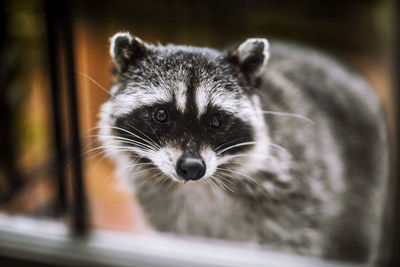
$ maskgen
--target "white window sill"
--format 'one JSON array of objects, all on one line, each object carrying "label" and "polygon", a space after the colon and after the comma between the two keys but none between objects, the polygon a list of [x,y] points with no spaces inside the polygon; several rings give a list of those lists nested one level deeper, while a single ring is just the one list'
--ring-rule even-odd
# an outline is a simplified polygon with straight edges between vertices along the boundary
[{"label": "white window sill", "polygon": [[249,246],[237,246],[226,242],[196,241],[164,235],[138,235],[100,230],[93,230],[85,240],[81,240],[72,238],[66,225],[62,223],[49,220],[43,220],[17,216],[8,216],[0,213],[0,256],[53,264],[88,266],[86,265],[105,266],[213,266],[235,266],[240,267],[249,266],[300,267],[319,266],[323,267],[344,266],[361,266],[357,265],[329,262],[314,258],[309,258],[291,254],[262,250]]}]

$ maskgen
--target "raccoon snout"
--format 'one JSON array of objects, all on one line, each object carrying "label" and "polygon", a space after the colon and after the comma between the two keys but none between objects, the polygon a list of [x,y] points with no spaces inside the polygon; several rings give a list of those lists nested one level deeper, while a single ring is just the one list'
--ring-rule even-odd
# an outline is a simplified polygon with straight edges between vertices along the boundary
[{"label": "raccoon snout", "polygon": [[195,157],[187,156],[183,155],[177,162],[176,169],[177,174],[186,181],[193,180],[197,180],[204,176],[204,175],[206,171],[206,166],[202,158],[200,157]]}]

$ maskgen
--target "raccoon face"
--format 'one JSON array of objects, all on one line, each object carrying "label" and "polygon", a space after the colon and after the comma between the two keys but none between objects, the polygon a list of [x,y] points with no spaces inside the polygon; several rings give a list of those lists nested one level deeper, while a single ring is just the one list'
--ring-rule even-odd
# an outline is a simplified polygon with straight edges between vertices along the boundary
[{"label": "raccoon face", "polygon": [[111,90],[111,98],[101,107],[100,118],[100,140],[108,153],[122,168],[137,167],[142,169],[134,173],[145,172],[147,176],[152,172],[154,177],[161,176],[177,181],[183,182],[210,178],[218,179],[243,173],[243,179],[249,171],[256,171],[261,168],[268,154],[268,136],[255,86],[258,77],[263,70],[268,60],[268,42],[264,39],[249,39],[233,51],[221,52],[207,48],[169,45],[165,46],[148,44],[126,33],[118,33],[112,37],[110,50],[116,69],[116,81]]}]

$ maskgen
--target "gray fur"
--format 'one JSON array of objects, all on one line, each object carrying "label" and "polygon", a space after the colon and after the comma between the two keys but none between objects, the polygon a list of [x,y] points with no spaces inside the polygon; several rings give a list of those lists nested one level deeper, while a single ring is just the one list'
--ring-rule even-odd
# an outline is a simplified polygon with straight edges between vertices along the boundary
[{"label": "gray fur", "polygon": [[[239,105],[246,103],[256,107],[258,102],[251,102],[252,96],[259,96],[262,110],[298,114],[306,117],[314,122],[291,116],[282,116],[265,113],[261,126],[266,126],[269,141],[285,149],[264,148],[269,157],[264,160],[263,167],[245,168],[239,169],[253,179],[244,179],[243,175],[223,174],[230,181],[225,183],[231,190],[213,187],[202,180],[183,184],[155,170],[148,170],[135,175],[128,172],[123,174],[135,189],[139,201],[150,224],[159,231],[240,241],[255,242],[273,249],[292,251],[303,254],[361,262],[373,261],[379,237],[383,199],[383,190],[388,174],[388,157],[385,121],[380,104],[373,90],[361,76],[335,60],[311,49],[272,41],[269,52],[269,61],[262,71],[246,75],[228,70],[229,66],[220,59],[224,54],[215,50],[171,45],[165,47],[146,45],[159,52],[154,60],[144,60],[145,72],[134,64],[124,73],[118,74],[113,97],[103,106],[100,123],[102,127],[115,125],[118,116],[125,116],[126,107],[119,107],[116,98],[134,94],[135,90],[141,90],[155,94],[157,88],[174,91],[174,84],[182,80],[186,83],[193,74],[197,77],[193,87],[212,82],[210,94],[227,87],[234,100],[239,98],[238,114],[232,114],[243,120],[247,119],[244,110],[256,111]],[[120,168],[133,161],[123,152],[111,154]],[[114,135],[111,130],[103,130],[103,135]],[[163,63],[168,61],[169,69],[162,69]],[[116,140],[103,138],[103,144]],[[258,128],[252,123],[253,131],[258,132]],[[177,58],[169,62],[171,55]],[[130,108],[135,110],[135,101]],[[229,97],[220,93],[216,96]],[[202,139],[202,145],[208,143]]]}]

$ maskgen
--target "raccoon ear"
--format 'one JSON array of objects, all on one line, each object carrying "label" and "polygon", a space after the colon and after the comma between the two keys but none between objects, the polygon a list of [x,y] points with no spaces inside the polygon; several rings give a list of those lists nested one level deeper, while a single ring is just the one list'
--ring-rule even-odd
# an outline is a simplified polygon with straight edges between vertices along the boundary
[{"label": "raccoon ear", "polygon": [[133,37],[127,32],[125,33],[117,33],[110,38],[110,53],[115,64],[119,72],[125,71],[131,61],[138,58],[143,57],[146,53],[147,50],[145,44],[142,40],[137,37]]},{"label": "raccoon ear", "polygon": [[239,65],[240,68],[246,75],[254,77],[258,77],[262,72],[266,66],[270,56],[269,49],[269,43],[266,39],[262,38],[252,38],[247,40],[241,44],[234,50],[230,53],[230,57],[233,62]]}]

